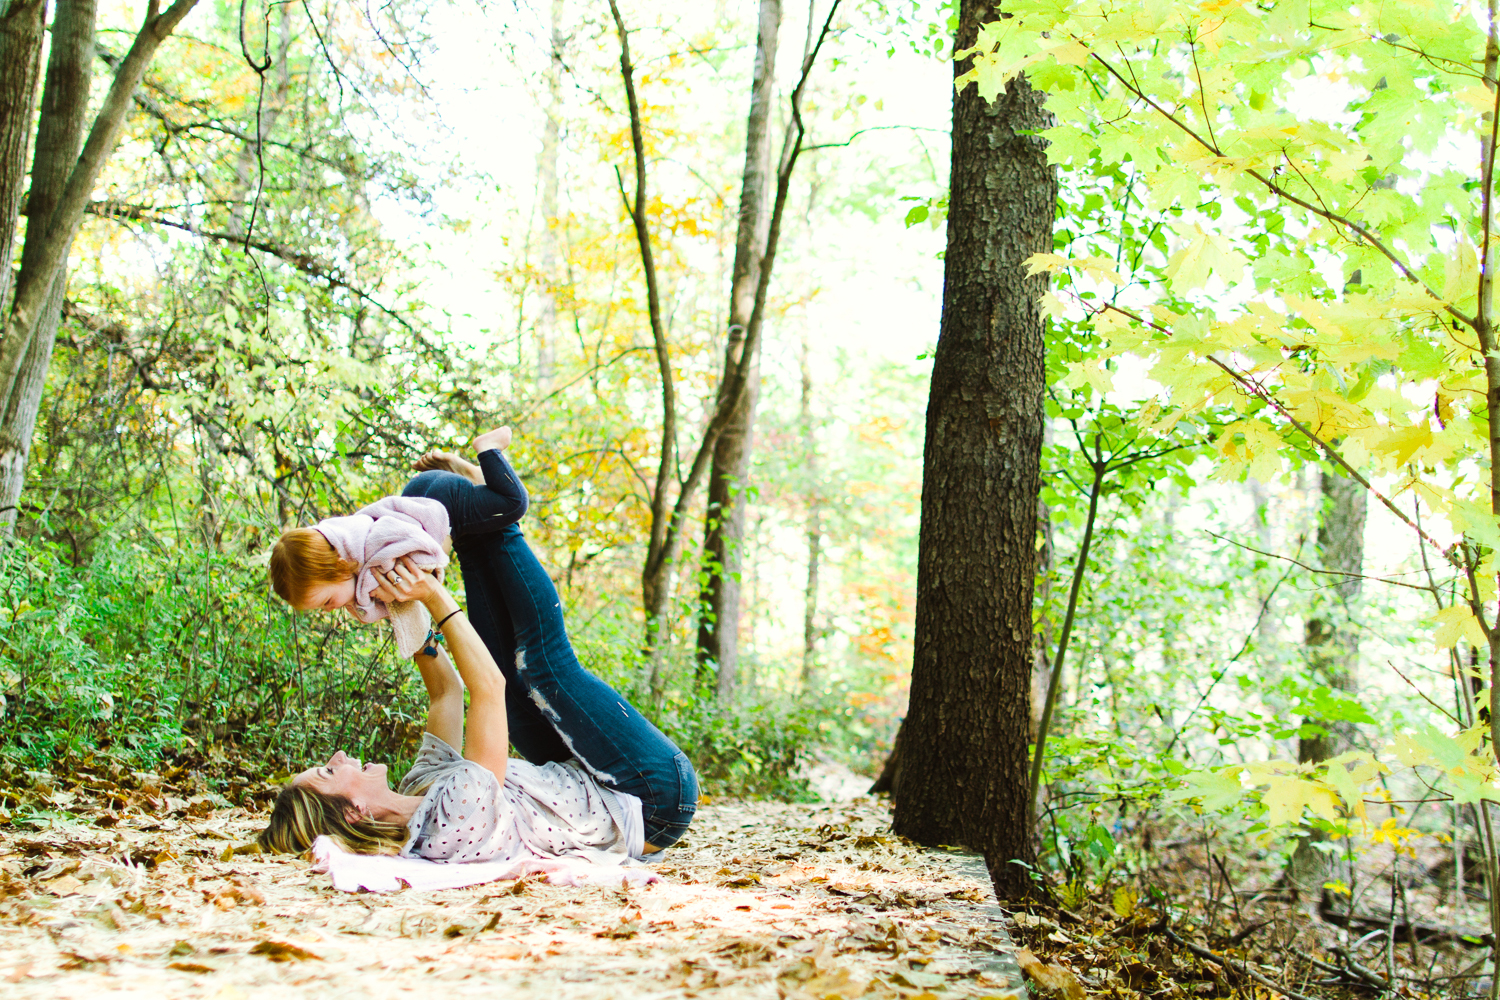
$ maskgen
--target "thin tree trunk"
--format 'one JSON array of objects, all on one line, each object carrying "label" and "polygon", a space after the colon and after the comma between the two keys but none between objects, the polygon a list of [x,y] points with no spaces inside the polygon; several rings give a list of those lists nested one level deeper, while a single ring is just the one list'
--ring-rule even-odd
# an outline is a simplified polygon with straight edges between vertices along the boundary
[{"label": "thin tree trunk", "polygon": [[46,256],[46,220],[53,217],[82,146],[92,79],[96,9],[95,0],[59,0],[54,16],[26,208],[28,223],[16,288],[18,300],[35,284],[50,283],[50,290],[15,378],[15,385],[0,422],[0,523],[14,524],[27,459],[66,290],[66,248],[61,265],[50,269]]},{"label": "thin tree trunk", "polygon": [[[1306,623],[1304,644],[1311,674],[1318,683],[1349,693],[1357,691],[1358,633],[1350,625],[1353,609],[1362,591],[1360,577],[1333,577],[1314,593],[1314,603]],[[1320,512],[1317,538],[1321,568],[1340,573],[1362,574],[1368,495],[1364,487],[1353,480],[1324,470],[1320,475]],[[1316,764],[1351,749],[1354,732],[1351,723],[1305,717],[1303,721],[1324,728],[1324,734],[1299,736],[1299,762]],[[1294,885],[1316,893],[1329,876],[1326,854],[1313,845],[1327,838],[1320,830],[1312,829],[1300,839],[1290,861],[1288,874]]]},{"label": "thin tree trunk", "polygon": [[[749,377],[716,443],[709,478],[697,652],[699,678],[714,677],[718,698],[727,701],[737,685],[739,624],[746,505],[740,500],[748,472],[759,379],[758,357],[750,357]],[[780,0],[761,0],[732,278],[724,370],[726,375],[739,365],[746,348],[748,330],[759,285],[769,224],[768,199],[772,189],[770,130],[778,36],[782,12]],[[720,383],[722,395],[730,386],[727,377]]]},{"label": "thin tree trunk", "polygon": [[[135,91],[159,45],[196,4],[198,0],[179,0],[162,12],[159,0],[150,0],[145,22],[122,60],[81,152],[72,164],[54,209],[46,216],[28,215],[28,232],[21,275],[0,336],[0,411],[15,418],[8,427],[0,428],[0,516],[13,522],[33,426],[24,426],[22,401],[12,401],[25,382],[26,358],[39,334],[43,333],[41,318],[48,314],[55,288],[62,286],[68,253],[98,178],[118,142]],[[88,9],[91,31],[93,3],[60,2],[57,21],[64,22],[64,11]],[[55,333],[55,321],[47,338]],[[44,355],[51,355],[49,342]]]},{"label": "thin tree trunk", "polygon": [[[1088,562],[1103,484],[1109,471],[1108,463],[1098,456],[1099,438],[1095,438],[1096,455],[1093,465],[1093,478],[1089,494],[1089,504],[1081,546],[1076,560],[1067,605],[1059,634],[1057,651],[1050,666],[1049,679],[1039,720],[1036,726],[1035,747],[1032,753],[1029,783],[1030,795],[1028,814],[1029,825],[1035,827],[1047,739],[1061,686],[1062,674],[1083,581],[1087,572]],[[1113,713],[1119,724],[1119,711]]]},{"label": "thin tree trunk", "polygon": [[[927,417],[911,701],[902,736],[902,776],[895,802],[894,831],[923,844],[963,844],[983,852],[1000,899],[1022,898],[1032,891],[1026,867],[1036,857],[1028,820],[1029,706],[1036,529],[1044,409],[1043,276],[1026,277],[1026,258],[1050,248],[1058,181],[1034,132],[1049,125],[1042,95],[1021,76],[989,107],[972,86],[955,95],[944,297]],[[996,17],[995,6],[983,0],[961,0],[956,48],[972,46],[981,22]]]},{"label": "thin tree trunk", "polygon": [[811,407],[813,386],[809,361],[810,348],[807,332],[804,328],[800,356],[801,391],[799,421],[804,450],[803,469],[808,485],[806,496],[807,516],[805,535],[808,552],[808,561],[804,597],[804,641],[800,683],[804,692],[812,687],[817,669],[817,648],[819,633],[816,625],[819,591],[819,575],[823,537],[820,465]]},{"label": "thin tree trunk", "polygon": [[[1037,619],[1033,645],[1033,671],[1031,681],[1031,741],[1037,743],[1043,730],[1043,714],[1050,685],[1052,670],[1049,656],[1055,640],[1053,615],[1044,611]],[[1048,505],[1039,498],[1037,505],[1040,547],[1037,552],[1035,572],[1040,590],[1035,596],[1037,606],[1044,609],[1049,607],[1052,589],[1052,573],[1055,554],[1055,534]],[[1044,422],[1043,439],[1044,448],[1050,443],[1050,428]]]},{"label": "thin tree trunk", "polygon": [[[1492,514],[1500,517],[1500,481],[1495,470],[1500,469],[1500,340],[1496,334],[1494,307],[1494,269],[1492,224],[1496,207],[1494,175],[1496,130],[1500,125],[1492,112],[1486,114],[1480,152],[1480,175],[1482,184],[1480,270],[1474,327],[1484,365],[1486,380],[1486,414],[1488,422]],[[1482,800],[1475,804],[1485,847],[1485,875],[1489,892],[1489,921],[1500,942],[1500,858],[1497,854],[1488,803]],[[1500,621],[1490,617],[1477,584],[1471,574],[1469,599],[1472,611],[1487,633],[1490,692],[1500,690]],[[1500,90],[1500,26],[1496,0],[1489,0],[1483,81],[1492,94]],[[1490,750],[1500,761],[1500,711],[1489,712]],[[1493,949],[1489,997],[1500,1000],[1500,946]],[[1478,547],[1465,544],[1465,558],[1478,562]]]},{"label": "thin tree trunk", "polygon": [[558,164],[562,107],[561,89],[563,72],[563,50],[566,40],[562,32],[563,0],[550,0],[550,55],[547,80],[548,99],[539,162],[541,194],[540,207],[542,230],[538,265],[544,286],[541,297],[541,310],[536,323],[536,378],[538,395],[545,395],[552,390],[556,374],[557,298],[559,247],[557,228],[559,211]]},{"label": "thin tree trunk", "polygon": [[0,311],[9,303],[16,237],[27,168],[27,157],[30,147],[44,29],[44,0],[0,0]]},{"label": "thin tree trunk", "polygon": [[791,179],[806,133],[800,110],[808,78],[842,1],[833,1],[816,37],[804,55],[799,80],[791,95],[789,124],[776,174],[776,186],[762,263],[743,348],[737,363],[729,370],[686,477],[678,480],[677,501],[671,504],[667,486],[674,480],[677,454],[675,390],[657,286],[653,253],[645,212],[646,161],[640,114],[628,44],[628,33],[615,0],[609,1],[621,46],[621,67],[630,117],[636,191],[628,195],[620,178],[620,193],[632,218],[645,272],[653,338],[662,380],[663,418],[662,455],[651,503],[651,530],[641,580],[646,621],[643,647],[648,659],[647,681],[654,698],[663,693],[664,630],[670,594],[672,571],[679,553],[687,514],[706,475],[717,441],[750,381],[752,362],[757,353],[771,275]]},{"label": "thin tree trunk", "polygon": [[[1277,540],[1273,534],[1269,518],[1270,497],[1263,485],[1252,478],[1248,483],[1248,489],[1253,503],[1252,526],[1259,549],[1270,551],[1276,548]],[[1280,638],[1280,618],[1275,614],[1262,615],[1256,629],[1256,640],[1261,646],[1269,648]],[[1257,604],[1263,604],[1267,597],[1266,584],[1258,579],[1257,586],[1260,591],[1256,596]]]},{"label": "thin tree trunk", "polygon": [[[229,216],[226,229],[233,236],[243,238],[255,217],[258,200],[265,140],[270,136],[288,101],[290,90],[290,68],[288,60],[292,38],[291,29],[291,6],[280,7],[278,46],[272,65],[275,69],[275,87],[258,106],[253,137],[243,145],[235,161],[236,185],[230,200]],[[247,197],[250,201],[251,212],[246,212]]]},{"label": "thin tree trunk", "polygon": [[620,65],[630,119],[635,183],[633,194],[626,195],[623,179],[617,177],[620,193],[630,214],[639,249],[646,286],[649,321],[661,383],[662,415],[660,459],[651,499],[651,522],[647,557],[642,574],[642,592],[646,621],[644,648],[649,658],[648,685],[654,694],[659,691],[665,645],[661,636],[670,595],[671,570],[678,542],[672,523],[669,485],[674,479],[678,451],[675,385],[666,330],[662,312],[654,252],[646,214],[647,196],[647,171],[642,119],[634,82],[634,67],[629,50],[629,33],[615,0],[609,0],[621,50]]}]

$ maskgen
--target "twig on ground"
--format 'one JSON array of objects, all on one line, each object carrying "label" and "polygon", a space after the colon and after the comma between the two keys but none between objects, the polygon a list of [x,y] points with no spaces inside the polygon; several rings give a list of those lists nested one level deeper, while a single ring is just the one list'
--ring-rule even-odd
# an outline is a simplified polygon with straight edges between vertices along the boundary
[{"label": "twig on ground", "polygon": [[1288,948],[1293,954],[1322,970],[1337,974],[1352,982],[1358,982],[1383,990],[1389,989],[1389,983],[1382,977],[1356,962],[1348,960],[1347,953],[1335,947],[1334,952],[1346,961],[1346,965],[1336,965],[1316,958],[1295,948]]},{"label": "twig on ground", "polygon": [[1346,969],[1371,986],[1384,990],[1389,988],[1389,980],[1359,963],[1350,952],[1338,946],[1334,946],[1330,950],[1342,960]]},{"label": "twig on ground", "polygon": [[1202,958],[1218,963],[1222,963],[1274,992],[1291,1000],[1315,1000],[1313,998],[1278,984],[1258,972],[1247,963],[1232,958],[1226,955],[1217,954],[1209,949],[1192,943],[1179,935],[1168,926],[1164,926],[1162,930],[1171,940]]}]

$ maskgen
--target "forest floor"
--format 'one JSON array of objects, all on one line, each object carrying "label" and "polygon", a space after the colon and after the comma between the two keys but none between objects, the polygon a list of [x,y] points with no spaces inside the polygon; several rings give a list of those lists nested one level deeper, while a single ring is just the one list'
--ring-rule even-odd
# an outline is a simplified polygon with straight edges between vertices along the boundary
[{"label": "forest floor", "polygon": [[[970,857],[923,850],[890,836],[888,806],[869,799],[811,805],[724,800],[704,804],[686,841],[652,865],[662,880],[643,888],[559,887],[534,878],[439,892],[343,893],[301,859],[234,852],[265,823],[259,809],[219,806],[213,796],[175,797],[147,778],[126,790],[97,775],[67,792],[38,781],[32,789],[68,818],[34,818],[0,828],[0,993],[13,1000],[111,995],[162,998],[391,997],[441,990],[447,996],[566,998],[666,997],[761,998],[968,998],[1013,995],[1020,982],[982,865]],[[861,781],[824,771],[822,780],[844,795]]]},{"label": "forest floor", "polygon": [[[342,893],[303,859],[241,851],[261,826],[274,782],[233,779],[242,765],[221,758],[182,763],[158,775],[125,772],[116,765],[80,764],[65,778],[33,772],[0,772],[0,853],[0,995],[17,1000],[111,995],[168,998],[393,997],[413,991],[540,1000],[705,997],[715,1000],[963,1000],[1020,996],[1023,971],[1033,993],[1061,1000],[1180,1000],[1215,997],[1339,1000],[1382,995],[1468,997],[1488,991],[1485,904],[1469,878],[1458,892],[1452,846],[1363,852],[1339,878],[1353,893],[1298,900],[1282,889],[1279,857],[1206,822],[1199,831],[1125,830],[1113,865],[1074,882],[1052,880],[1050,902],[1003,911],[996,905],[981,861],[969,854],[921,848],[891,834],[889,803],[860,796],[867,780],[825,764],[811,774],[822,804],[706,800],[686,840],[652,864],[662,880],[644,888],[560,887],[536,878],[438,892]],[[241,804],[208,791],[210,776]]]}]

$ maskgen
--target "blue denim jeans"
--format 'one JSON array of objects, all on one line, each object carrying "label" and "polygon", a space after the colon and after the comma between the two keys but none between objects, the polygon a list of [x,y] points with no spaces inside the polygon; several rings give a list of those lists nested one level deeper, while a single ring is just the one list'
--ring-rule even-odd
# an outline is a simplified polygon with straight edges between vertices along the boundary
[{"label": "blue denim jeans", "polygon": [[[642,801],[646,843],[664,849],[684,835],[697,808],[697,777],[685,754],[621,695],[581,666],[568,638],[558,592],[517,525],[514,492],[477,486],[455,473],[429,471],[412,478],[402,495],[436,498],[449,509],[454,548],[464,577],[468,617],[505,676],[510,742],[531,763],[578,760],[603,786],[636,795]],[[489,482],[509,465],[485,460],[500,453],[487,451],[480,463]],[[526,507],[523,490],[519,510]]]}]

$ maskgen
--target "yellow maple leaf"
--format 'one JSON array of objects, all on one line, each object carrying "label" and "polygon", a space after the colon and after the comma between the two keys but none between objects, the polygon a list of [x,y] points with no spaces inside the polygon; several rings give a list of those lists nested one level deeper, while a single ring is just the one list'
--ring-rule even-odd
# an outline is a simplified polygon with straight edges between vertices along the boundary
[{"label": "yellow maple leaf", "polygon": [[1069,374],[1062,379],[1062,385],[1073,389],[1084,384],[1090,385],[1101,395],[1113,391],[1112,374],[1102,367],[1103,359],[1093,358],[1071,366]]},{"label": "yellow maple leaf", "polygon": [[1433,763],[1435,759],[1430,750],[1417,741],[1410,733],[1403,732],[1395,735],[1392,744],[1386,749],[1394,754],[1399,763],[1408,767],[1415,767],[1427,764]]},{"label": "yellow maple leaf", "polygon": [[1402,849],[1406,846],[1406,842],[1412,838],[1420,835],[1419,831],[1411,828],[1401,826],[1395,818],[1391,817],[1386,819],[1379,827],[1372,830],[1370,834],[1372,844],[1389,843],[1395,848]]},{"label": "yellow maple leaf", "polygon": [[1459,242],[1445,260],[1445,279],[1443,299],[1452,302],[1460,301],[1476,293],[1479,265],[1475,248],[1467,242]]},{"label": "yellow maple leaf", "polygon": [[1322,783],[1303,775],[1276,775],[1266,779],[1269,786],[1261,800],[1267,810],[1265,822],[1272,827],[1300,822],[1304,809],[1310,809],[1315,813],[1330,821],[1338,819],[1337,800],[1333,792]]},{"label": "yellow maple leaf", "polygon": [[1424,419],[1416,424],[1390,431],[1380,441],[1376,447],[1377,451],[1392,454],[1393,460],[1398,466],[1407,464],[1415,453],[1432,445],[1434,437],[1430,424]]},{"label": "yellow maple leaf", "polygon": [[1467,604],[1455,604],[1436,613],[1433,620],[1438,624],[1434,636],[1436,648],[1440,650],[1453,647],[1460,638],[1479,648],[1483,648],[1488,645],[1481,625]]}]

